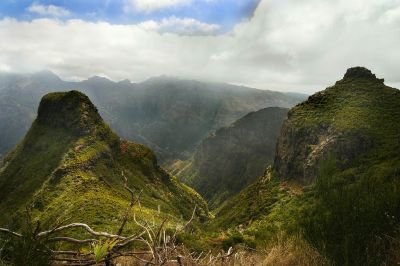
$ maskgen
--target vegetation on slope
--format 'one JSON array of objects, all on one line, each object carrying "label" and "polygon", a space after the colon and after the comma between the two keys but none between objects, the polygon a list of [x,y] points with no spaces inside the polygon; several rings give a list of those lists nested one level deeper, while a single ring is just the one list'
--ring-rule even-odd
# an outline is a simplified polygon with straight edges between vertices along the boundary
[{"label": "vegetation on slope", "polygon": [[[141,207],[134,210],[141,213],[141,217],[154,220],[167,218],[171,221],[178,221],[182,218],[189,218],[194,207],[197,206],[197,216],[203,220],[208,216],[206,204],[196,192],[171,177],[158,166],[154,153],[144,146],[119,139],[102,120],[94,106],[86,96],[76,91],[62,93],[52,93],[44,96],[38,111],[38,116],[22,143],[5,158],[5,163],[0,172],[0,209],[2,214],[0,220],[3,225],[8,224],[12,227],[18,227],[18,217],[28,205],[35,219],[41,220],[43,224],[49,226],[57,221],[69,218],[92,225],[98,229],[111,229],[118,225],[118,221],[129,202],[130,197],[123,187],[123,175],[127,178],[129,185],[137,192],[141,191]],[[133,230],[134,224],[128,224],[127,230]]]},{"label": "vegetation on slope", "polygon": [[[320,254],[325,255],[332,264],[343,265],[394,265],[399,262],[400,238],[400,178],[400,94],[398,90],[386,86],[369,71],[359,67],[348,70],[344,78],[333,86],[312,96],[305,102],[292,109],[284,125],[278,142],[274,166],[252,184],[225,202],[215,211],[215,218],[198,231],[199,235],[183,234],[177,237],[179,242],[190,243],[193,248],[201,251],[213,246],[226,248],[242,245],[262,251],[267,250],[265,264],[284,263],[283,256],[291,263],[303,258],[298,254],[305,254],[304,263],[318,265],[328,263]],[[118,210],[126,206],[128,196],[120,182],[122,171],[128,178],[129,184],[137,190],[143,189],[143,215],[145,219],[161,219],[167,216],[178,221],[180,215],[186,218],[194,204],[201,206],[198,216],[206,217],[206,207],[200,196],[163,172],[157,165],[154,154],[143,146],[120,140],[101,122],[86,128],[85,116],[77,119],[78,130],[69,131],[61,126],[72,126],[67,123],[52,124],[53,117],[43,126],[38,118],[24,142],[7,157],[0,174],[0,207],[6,215],[0,217],[1,222],[7,220],[7,215],[18,215],[26,204],[33,206],[34,216],[49,222],[72,215],[99,228],[112,228],[120,216]],[[45,159],[29,160],[37,153]],[[133,225],[128,223],[128,230],[133,230]],[[18,199],[16,193],[26,195]],[[293,260],[289,259],[292,254],[297,254]],[[275,249],[281,257],[274,256]],[[25,165],[34,173],[20,166]],[[156,212],[161,205],[161,213]]]},{"label": "vegetation on slope", "polygon": [[348,70],[343,79],[324,91],[311,96],[308,100],[292,109],[283,129],[283,134],[278,142],[277,156],[275,162],[275,170],[280,179],[312,184],[316,180],[312,197],[314,201],[303,217],[308,217],[303,225],[305,236],[315,245],[339,264],[352,265],[379,264],[390,259],[390,255],[399,240],[400,206],[399,188],[400,184],[400,90],[385,86],[382,79],[377,79],[368,69],[357,67]]},{"label": "vegetation on slope", "polygon": [[385,86],[382,80],[375,77],[369,70],[362,68],[355,68],[360,70],[353,72],[351,68],[343,79],[337,82],[334,86],[310,96],[308,100],[296,106],[289,112],[288,117],[283,126],[282,133],[278,141],[277,152],[274,164],[274,168],[281,179],[293,179],[306,183],[315,179],[317,168],[323,158],[328,154],[333,154],[338,161],[340,169],[364,165],[370,166],[375,163],[398,156],[400,119],[400,91],[396,89]]},{"label": "vegetation on slope", "polygon": [[210,208],[214,208],[218,206],[227,198],[237,193],[242,189],[251,183],[263,173],[266,167],[272,163],[275,153],[276,142],[283,122],[286,116],[288,110],[284,108],[271,107],[252,112],[241,118],[228,127],[221,128],[207,138],[198,146],[192,159],[186,162],[177,161],[171,168],[171,172],[181,180],[187,183],[193,187],[208,200]]},{"label": "vegetation on slope", "polygon": [[272,176],[269,182],[262,183],[262,178],[225,203],[216,214],[217,224],[238,230],[248,221],[252,221],[240,233],[248,238],[253,236],[258,242],[270,241],[277,232],[284,231],[286,235],[300,234],[334,263],[340,265],[392,265],[398,263],[400,212],[400,153],[400,91],[383,85],[383,80],[378,79],[369,71],[363,68],[354,68],[348,70],[343,80],[339,81],[333,86],[312,96],[305,102],[293,108],[284,124],[277,148],[277,152]]}]

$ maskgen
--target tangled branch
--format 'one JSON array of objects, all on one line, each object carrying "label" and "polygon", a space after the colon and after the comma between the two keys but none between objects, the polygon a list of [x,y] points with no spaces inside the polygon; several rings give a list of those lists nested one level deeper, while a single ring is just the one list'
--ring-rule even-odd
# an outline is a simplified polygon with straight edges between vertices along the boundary
[{"label": "tangled branch", "polygon": [[[181,226],[176,226],[173,233],[167,233],[167,219],[165,219],[158,225],[138,221],[134,212],[133,220],[137,226],[142,230],[138,233],[128,236],[122,236],[123,232],[133,208],[138,203],[140,207],[140,198],[142,191],[137,192],[129,187],[128,180],[123,171],[121,173],[123,180],[124,189],[128,191],[130,196],[130,202],[122,217],[120,226],[116,234],[106,232],[96,231],[88,225],[84,223],[72,223],[63,225],[65,221],[61,221],[53,229],[40,232],[40,223],[37,223],[33,235],[34,241],[44,241],[45,243],[56,242],[66,242],[77,245],[88,244],[93,245],[93,251],[86,253],[82,253],[78,251],[66,250],[52,250],[48,248],[51,252],[52,256],[51,260],[55,262],[70,266],[96,265],[103,262],[106,266],[114,265],[113,261],[120,257],[129,257],[137,261],[146,265],[159,265],[173,264],[182,265],[211,264],[219,261],[223,262],[227,259],[234,253],[231,247],[227,253],[221,251],[218,255],[214,255],[210,252],[206,254],[196,254],[189,252],[183,247],[177,245],[177,235],[185,230],[194,221],[197,208],[195,205],[190,219]],[[82,229],[93,238],[79,239],[67,236],[60,236],[60,233],[65,232],[72,229]],[[141,251],[133,252],[129,252],[122,250],[132,243],[136,243],[143,248]],[[24,237],[23,235],[5,228],[0,228],[0,233],[8,234],[16,238],[20,238]],[[104,252],[100,255],[95,252]]]}]

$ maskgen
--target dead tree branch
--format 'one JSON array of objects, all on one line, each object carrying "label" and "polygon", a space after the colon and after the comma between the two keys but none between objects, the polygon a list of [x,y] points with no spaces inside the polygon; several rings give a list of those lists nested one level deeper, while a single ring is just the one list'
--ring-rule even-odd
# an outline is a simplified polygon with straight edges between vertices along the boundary
[{"label": "dead tree branch", "polygon": [[22,237],[22,235],[18,233],[5,228],[0,228],[0,232],[1,232],[5,233],[10,234],[17,237]]}]

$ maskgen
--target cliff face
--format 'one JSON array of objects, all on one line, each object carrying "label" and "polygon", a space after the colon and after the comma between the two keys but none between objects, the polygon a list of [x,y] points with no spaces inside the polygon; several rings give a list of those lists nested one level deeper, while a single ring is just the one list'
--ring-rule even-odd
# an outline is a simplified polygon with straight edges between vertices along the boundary
[{"label": "cliff face", "polygon": [[399,134],[398,126],[400,107],[400,94],[398,90],[385,86],[382,79],[378,79],[367,69],[360,67],[356,67],[348,70],[342,80],[338,81],[335,85],[313,95],[306,101],[294,107],[288,114],[288,119],[284,122],[278,142],[274,164],[274,169],[281,180],[295,180],[306,184],[314,181],[320,164],[323,159],[329,157],[335,158],[340,169],[344,169],[358,164],[363,158],[370,157],[372,152],[384,154],[393,151],[393,147],[389,144],[392,140],[393,135]]},{"label": "cliff face", "polygon": [[216,207],[226,199],[235,194],[252,182],[263,173],[268,165],[272,164],[275,152],[276,142],[282,123],[286,116],[288,109],[283,108],[271,107],[252,112],[238,120],[228,127],[222,128],[218,130],[207,138],[199,145],[191,162],[182,165],[174,172],[177,176],[191,185],[208,200],[211,207]]},{"label": "cliff face", "polygon": [[81,135],[93,133],[94,130],[97,125],[103,123],[102,119],[99,114],[96,107],[92,103],[86,95],[77,91],[71,91],[66,93],[61,92],[59,93],[52,93],[45,95],[42,99],[38,109],[38,113],[37,122],[50,127],[68,130],[69,132]]},{"label": "cliff face", "polygon": [[223,227],[238,227],[259,241],[263,238],[270,239],[283,231],[289,234],[296,232],[303,236],[335,265],[370,265],[393,264],[392,257],[385,257],[392,252],[398,253],[400,208],[400,91],[387,86],[367,69],[356,67],[348,70],[343,79],[325,90],[315,94],[289,111],[288,117],[284,123],[279,137],[273,169],[236,195],[225,201],[215,213],[215,223]]}]

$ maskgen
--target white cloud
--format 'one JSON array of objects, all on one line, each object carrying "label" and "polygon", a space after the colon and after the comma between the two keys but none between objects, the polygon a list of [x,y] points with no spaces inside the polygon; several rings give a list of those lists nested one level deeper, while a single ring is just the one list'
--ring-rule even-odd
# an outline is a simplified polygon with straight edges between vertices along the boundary
[{"label": "white cloud", "polygon": [[220,26],[216,24],[210,24],[206,23],[190,18],[178,18],[174,16],[166,18],[159,21],[152,20],[141,22],[138,26],[146,30],[156,31],[161,33],[170,32],[187,35],[201,35],[216,34],[220,30]]},{"label": "white cloud", "polygon": [[394,8],[386,11],[381,18],[380,21],[381,22],[385,24],[390,24],[399,23],[400,21],[400,6],[396,7],[398,8]]},{"label": "white cloud", "polygon": [[57,6],[51,5],[43,5],[36,2],[33,2],[27,9],[27,11],[38,14],[44,16],[63,17],[69,16],[70,14],[70,12],[65,8]]},{"label": "white cloud", "polygon": [[127,12],[134,11],[138,11],[151,12],[168,8],[180,6],[187,5],[191,3],[191,0],[125,0],[125,4],[124,9]]},{"label": "white cloud", "polygon": [[164,74],[198,79],[229,82],[254,86],[260,88],[311,92],[322,89],[340,79],[348,66],[363,65],[368,67],[380,77],[385,78],[388,84],[400,85],[400,49],[398,49],[400,42],[399,0],[343,0],[331,1],[309,0],[263,0],[259,5],[252,19],[238,24],[232,32],[218,35],[185,35],[165,32],[167,28],[183,22],[170,20],[149,22],[135,25],[113,25],[103,22],[88,22],[77,20],[59,21],[55,19],[39,19],[28,22],[6,18],[0,21],[0,54],[1,70],[26,72],[48,69],[53,71],[65,78],[84,78],[97,74],[105,75],[116,80],[127,78],[137,82],[152,76]]}]

